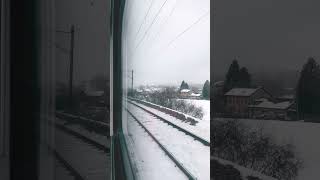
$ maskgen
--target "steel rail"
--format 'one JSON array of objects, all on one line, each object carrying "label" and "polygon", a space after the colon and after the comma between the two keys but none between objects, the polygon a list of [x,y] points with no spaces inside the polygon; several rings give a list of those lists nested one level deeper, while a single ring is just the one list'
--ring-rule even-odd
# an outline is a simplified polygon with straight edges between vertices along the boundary
[{"label": "steel rail", "polygon": [[162,117],[148,110],[141,106],[136,104],[129,101],[127,102],[132,103],[130,104],[134,105],[138,107],[148,113],[154,116],[164,122],[181,131],[190,136],[196,140],[200,142],[206,146],[209,146],[210,148],[210,142],[184,129],[165,119]]},{"label": "steel rail", "polygon": [[196,179],[179,161],[175,158],[173,154],[168,151],[152,134],[136,117],[126,108],[127,111],[138,123],[150,136],[160,147],[165,153],[179,168],[189,179],[190,180],[196,180]]}]

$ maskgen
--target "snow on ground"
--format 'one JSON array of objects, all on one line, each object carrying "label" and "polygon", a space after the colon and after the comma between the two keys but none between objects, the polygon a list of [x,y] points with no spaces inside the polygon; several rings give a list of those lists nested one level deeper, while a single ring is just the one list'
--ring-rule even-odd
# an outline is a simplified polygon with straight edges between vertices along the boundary
[{"label": "snow on ground", "polygon": [[174,163],[161,149],[153,140],[144,130],[143,128],[139,126],[137,122],[131,117],[133,116],[128,115],[127,124],[128,122],[128,134],[126,137],[126,141],[130,156],[137,179],[142,180],[152,180],[173,179],[182,180],[187,178],[178,167],[176,167]]},{"label": "snow on ground", "polygon": [[[317,141],[320,136],[320,123],[311,123],[294,121],[294,122],[271,120],[240,119],[245,123],[254,128],[263,128],[265,133],[273,137],[277,144],[293,144],[296,148],[296,152],[297,156],[303,160],[303,167],[300,171],[298,175],[297,180],[318,180],[320,176],[320,142]],[[223,118],[216,118],[216,120],[223,120]]]},{"label": "snow on ground", "polygon": [[97,133],[93,131],[89,131],[82,126],[78,124],[72,123],[68,123],[68,121],[58,118],[57,117],[55,122],[59,124],[64,126],[65,127],[78,133],[85,136],[90,139],[99,143],[105,146],[106,147],[110,147],[110,141],[107,136],[105,136],[101,134]]},{"label": "snow on ground", "polygon": [[136,116],[144,125],[167,150],[174,155],[179,162],[194,176],[200,180],[210,180],[210,147],[204,145],[200,142],[195,140],[191,137],[167,124],[132,104],[128,104],[128,110]]},{"label": "snow on ground", "polygon": [[189,124],[190,123],[182,122],[181,120],[167,114],[158,110],[154,109],[142,104],[128,100],[128,101],[136,104],[154,113],[163,118],[180,127],[200,137],[209,142],[210,142],[210,121],[204,120],[199,120],[199,122],[195,125],[194,126]]},{"label": "snow on ground", "polygon": [[262,180],[275,180],[277,179],[267,176],[266,176],[260,173],[244,167],[236,164],[229,161],[224,160],[216,157],[211,156],[210,158],[217,161],[222,164],[225,165],[230,165],[237,169],[240,173],[243,179],[247,180],[247,177],[250,176],[256,177]]},{"label": "snow on ground", "polygon": [[203,109],[204,113],[203,119],[201,120],[209,121],[210,123],[210,100],[204,100],[188,99],[178,99],[192,104],[196,106],[197,107],[201,107]]}]

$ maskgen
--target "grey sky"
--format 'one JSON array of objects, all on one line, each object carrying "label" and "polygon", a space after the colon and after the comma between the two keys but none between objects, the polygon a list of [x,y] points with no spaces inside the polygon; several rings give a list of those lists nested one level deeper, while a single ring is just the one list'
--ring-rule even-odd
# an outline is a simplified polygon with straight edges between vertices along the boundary
[{"label": "grey sky", "polygon": [[[75,35],[74,70],[74,79],[76,83],[78,83],[84,80],[88,80],[98,74],[109,76],[109,58],[109,32],[110,28],[109,21],[110,17],[109,0],[55,0],[56,16],[56,29],[68,31],[72,23],[77,27]],[[69,77],[68,73],[69,63],[69,56],[58,49],[56,51],[56,64],[57,80],[66,82]],[[69,36],[60,33],[56,33],[56,42],[63,47],[69,49],[70,43]]]},{"label": "grey sky", "polygon": [[267,71],[281,70],[285,69],[290,70],[296,70],[301,68],[302,64],[306,62],[307,57],[312,56],[320,60],[320,20],[319,22],[320,13],[319,9],[320,5],[320,1],[314,0],[253,0],[214,0],[213,21],[213,62],[213,73],[224,73],[234,57],[238,58],[241,65],[249,67],[249,71],[258,71],[262,70]]},{"label": "grey sky", "polygon": [[[192,83],[204,83],[205,80],[210,79],[210,0],[135,0],[133,1],[127,1],[126,12],[124,24],[125,28],[124,37],[126,36],[124,48],[125,49],[124,56],[127,60],[128,64],[124,68],[128,71],[134,70],[134,85],[159,84],[168,84],[175,85],[180,84],[182,80]],[[144,22],[144,18],[148,11],[151,6],[147,17]],[[131,83],[129,78],[127,83]],[[185,31],[182,35],[179,34]]]}]

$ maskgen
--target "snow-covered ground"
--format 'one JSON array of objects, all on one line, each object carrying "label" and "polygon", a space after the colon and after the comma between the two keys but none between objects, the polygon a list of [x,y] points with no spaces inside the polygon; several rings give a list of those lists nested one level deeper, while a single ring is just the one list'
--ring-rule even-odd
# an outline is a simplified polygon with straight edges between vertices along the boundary
[{"label": "snow-covered ground", "polygon": [[137,104],[142,107],[154,113],[163,118],[180,127],[196,135],[209,142],[210,142],[210,120],[199,120],[199,122],[195,125],[194,126],[189,124],[190,123],[182,122],[181,120],[167,114],[158,110],[154,109],[142,104],[129,100],[127,101]]},{"label": "snow-covered ground", "polygon": [[209,121],[210,123],[210,100],[205,100],[189,99],[180,99],[178,100],[182,100],[189,103],[193,104],[198,107],[201,107],[203,109],[204,113],[203,119],[201,120]]},{"label": "snow-covered ground", "polygon": [[242,179],[247,180],[248,178],[246,177],[251,176],[256,177],[261,179],[262,180],[275,180],[277,179],[267,176],[266,176],[260,173],[244,167],[236,164],[229,161],[224,160],[216,157],[211,156],[210,158],[213,160],[215,160],[224,165],[230,165],[237,169],[240,172]]},{"label": "snow-covered ground", "polygon": [[154,180],[171,179],[175,179],[179,180],[188,179],[182,172],[157,144],[153,140],[144,130],[132,117],[128,114],[127,119],[128,134],[126,137],[126,141],[131,161],[133,165],[133,170],[138,180]]},{"label": "snow-covered ground", "polygon": [[89,131],[82,126],[81,125],[72,123],[68,124],[68,121],[57,117],[55,122],[59,124],[64,126],[65,127],[78,133],[85,136],[90,139],[99,143],[105,146],[106,147],[110,148],[110,141],[107,136],[97,133],[93,131]]},{"label": "snow-covered ground", "polygon": [[[136,116],[165,148],[172,154],[173,154],[180,163],[194,176],[200,180],[210,180],[210,165],[209,167],[210,159],[210,147],[204,145],[193,138],[167,124],[132,104],[128,103],[128,110]],[[154,156],[155,157],[149,157],[155,162],[160,162],[164,160],[163,158]],[[139,152],[144,154],[144,151],[149,148],[149,143],[144,143],[144,149]],[[128,124],[128,132],[130,132],[130,124]],[[137,139],[136,143],[141,140]]]},{"label": "snow-covered ground", "polygon": [[[241,119],[241,121],[253,128],[263,128],[265,133],[273,137],[276,143],[281,144],[293,144],[296,148],[296,155],[303,160],[303,168],[299,172],[297,180],[318,180],[320,176],[320,142],[317,141],[320,136],[320,123],[310,123],[294,121],[294,122],[271,120]],[[216,120],[223,120],[223,118],[216,118]]]}]

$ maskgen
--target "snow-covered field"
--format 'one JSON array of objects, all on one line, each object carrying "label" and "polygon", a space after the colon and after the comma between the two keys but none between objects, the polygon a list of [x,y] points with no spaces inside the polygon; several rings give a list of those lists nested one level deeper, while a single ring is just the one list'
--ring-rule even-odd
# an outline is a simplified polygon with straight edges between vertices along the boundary
[{"label": "snow-covered field", "polygon": [[[293,122],[272,120],[263,120],[245,119],[241,119],[241,121],[253,128],[263,128],[265,133],[273,137],[276,143],[281,144],[293,144],[296,148],[296,155],[303,160],[303,168],[299,172],[297,180],[316,180],[320,179],[320,141],[317,140],[320,136],[320,123]],[[215,118],[221,120],[224,118]]]},{"label": "snow-covered field", "polygon": [[186,102],[191,103],[198,107],[201,107],[203,109],[204,113],[203,120],[209,121],[210,123],[210,100],[204,100],[188,99],[178,99],[180,100],[184,100]]},{"label": "snow-covered field", "polygon": [[236,164],[229,161],[224,160],[216,157],[211,156],[211,160],[215,160],[224,165],[230,165],[237,169],[241,174],[242,179],[244,180],[248,180],[247,176],[251,176],[259,178],[262,180],[276,180],[275,178],[269,177],[264,175],[260,173],[244,167]]}]

